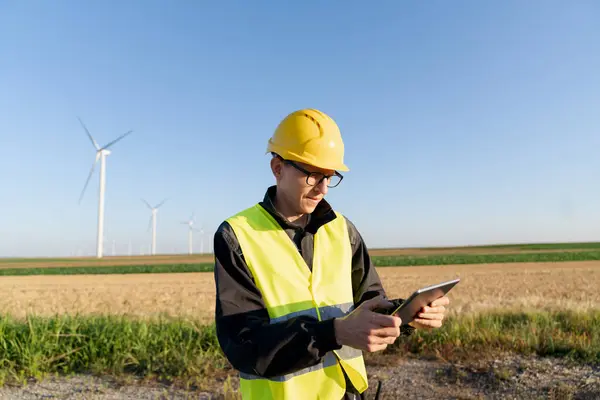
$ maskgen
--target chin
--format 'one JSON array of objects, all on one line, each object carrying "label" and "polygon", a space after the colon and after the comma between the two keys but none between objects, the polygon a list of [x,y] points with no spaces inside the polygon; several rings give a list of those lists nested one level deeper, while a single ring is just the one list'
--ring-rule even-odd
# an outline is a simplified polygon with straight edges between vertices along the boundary
[{"label": "chin", "polygon": [[309,201],[305,201],[301,206],[302,212],[305,214],[309,214],[313,212],[316,208],[318,204],[319,203],[315,204],[313,202]]}]

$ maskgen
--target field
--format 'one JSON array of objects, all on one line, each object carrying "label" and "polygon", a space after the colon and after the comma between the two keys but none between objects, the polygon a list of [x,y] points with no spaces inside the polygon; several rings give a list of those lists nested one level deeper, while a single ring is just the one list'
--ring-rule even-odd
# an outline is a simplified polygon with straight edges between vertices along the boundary
[{"label": "field", "polygon": [[[9,272],[0,278],[0,316],[0,350],[0,381],[22,381],[25,376],[39,377],[48,372],[93,372],[107,376],[139,376],[182,384],[192,384],[199,390],[222,393],[230,384],[226,378],[236,376],[220,354],[212,326],[214,307],[214,285],[212,272],[194,272],[193,266],[207,268],[212,264],[212,256],[157,256],[153,257],[108,257],[104,259],[0,259],[0,271]],[[557,389],[552,379],[542,388],[524,389],[522,399],[539,392],[548,397],[552,393],[590,394],[600,394],[600,324],[600,260],[598,243],[579,244],[515,245],[436,249],[382,249],[371,252],[389,298],[407,297],[415,288],[459,276],[462,281],[450,294],[451,304],[444,328],[433,332],[423,332],[401,340],[383,354],[366,356],[373,379],[395,372],[398,364],[415,363],[413,369],[425,368],[423,374],[429,374],[431,365],[444,373],[430,385],[425,375],[412,377],[414,384],[429,388],[432,398],[452,397],[457,389],[468,399],[467,393],[473,393],[475,382],[493,375],[492,384],[486,379],[484,391],[516,390],[511,377],[524,373],[510,363],[502,368],[509,378],[499,379],[498,362],[524,356],[520,363],[533,363],[531,356],[555,356],[577,363],[564,368],[565,374],[586,373],[585,379]],[[473,366],[488,359],[496,360],[495,368],[488,364],[483,375],[472,372]],[[187,266],[188,271],[177,273],[174,266]],[[433,357],[424,362],[410,356]],[[545,382],[539,372],[538,386]],[[563,370],[555,365],[552,374]],[[467,388],[468,377],[475,379]],[[151,270],[153,265],[165,270]],[[45,270],[56,272],[45,276]]]},{"label": "field", "polygon": [[[581,243],[552,243],[530,244],[514,244],[479,246],[423,248],[395,248],[375,249],[369,250],[372,257],[399,256],[409,256],[413,257],[455,255],[468,255],[521,254],[534,254],[542,252],[557,252],[561,253],[576,252],[589,252],[600,251],[600,242],[585,242]],[[136,265],[181,264],[199,264],[212,263],[215,259],[210,253],[201,255],[166,255],[144,256],[106,256],[101,259],[87,257],[55,258],[0,258],[0,268],[16,268],[20,267],[33,268],[74,266],[97,266]]]},{"label": "field", "polygon": [[[178,274],[153,274],[54,276],[7,276],[0,279],[0,291],[11,295],[0,297],[0,312],[23,318],[28,313],[49,316],[57,314],[90,314],[103,313],[144,317],[160,314],[198,319],[204,322],[210,322],[214,312],[214,283],[212,273],[182,273]],[[406,297],[413,290],[421,286],[460,276],[463,281],[449,295],[452,301],[451,314],[495,309],[532,310],[587,310],[600,307],[600,263],[591,261],[581,262],[515,264],[426,266],[397,268],[381,266],[378,270],[389,297]]]},{"label": "field", "polygon": [[[381,267],[458,265],[551,262],[585,261],[600,260],[600,250],[590,244],[586,247],[582,244],[576,246],[569,246],[565,249],[533,247],[520,251],[515,247],[474,248],[442,249],[381,249],[372,251],[372,260],[375,266]],[[83,275],[92,274],[97,275],[155,273],[178,273],[209,272],[213,270],[214,258],[208,255],[192,256],[177,256],[133,257],[106,257],[102,259],[89,258],[81,259],[8,259],[0,260],[0,276],[33,275]]]}]

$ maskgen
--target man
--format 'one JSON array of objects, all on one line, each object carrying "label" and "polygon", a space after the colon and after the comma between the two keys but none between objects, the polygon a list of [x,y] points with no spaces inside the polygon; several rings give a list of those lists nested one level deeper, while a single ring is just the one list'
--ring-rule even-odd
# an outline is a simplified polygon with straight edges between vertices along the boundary
[{"label": "man", "polygon": [[336,211],[323,199],[329,188],[337,186],[342,179],[341,171],[349,171],[343,160],[344,146],[338,126],[328,115],[312,108],[291,113],[281,121],[268,143],[267,152],[272,154],[270,165],[277,184],[268,189],[263,201],[229,218],[220,225],[214,237],[216,298],[215,316],[218,340],[227,359],[240,374],[240,390],[244,399],[359,399],[368,386],[362,351],[374,352],[383,350],[403,333],[409,334],[414,328],[433,328],[441,326],[448,299],[444,297],[425,309],[408,327],[402,327],[400,318],[373,312],[374,308],[391,307],[394,303],[388,301],[363,239],[352,222]]}]

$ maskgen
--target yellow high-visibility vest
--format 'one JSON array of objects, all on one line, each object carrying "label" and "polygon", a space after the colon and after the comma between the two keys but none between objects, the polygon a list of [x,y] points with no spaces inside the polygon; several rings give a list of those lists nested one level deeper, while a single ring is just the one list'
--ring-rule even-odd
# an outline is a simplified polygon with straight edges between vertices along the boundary
[{"label": "yellow high-visibility vest", "polygon": [[[272,323],[280,322],[296,316],[307,315],[323,320],[344,316],[354,308],[351,275],[352,252],[345,218],[336,212],[337,218],[319,228],[314,237],[314,257],[312,273],[291,239],[270,214],[258,204],[227,219],[239,242],[246,262],[262,295]],[[240,373],[240,389],[243,399],[309,400],[314,399],[337,400],[342,398],[347,388],[342,369],[346,372],[354,387],[362,393],[369,387],[362,351],[344,345],[340,350],[327,353],[320,364],[281,376],[267,378]]]}]

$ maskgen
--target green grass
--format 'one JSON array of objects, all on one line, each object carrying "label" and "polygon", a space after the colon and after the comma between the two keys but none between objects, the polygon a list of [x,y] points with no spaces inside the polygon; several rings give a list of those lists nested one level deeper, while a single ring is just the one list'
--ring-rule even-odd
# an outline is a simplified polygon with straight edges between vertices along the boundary
[{"label": "green grass", "polygon": [[538,250],[573,250],[600,249],[600,242],[569,242],[565,243],[524,243],[488,245],[463,246],[451,247],[430,247],[418,248],[421,250],[459,250],[470,249],[474,250],[497,249],[506,249],[527,251]]},{"label": "green grass", "polygon": [[199,272],[211,272],[215,266],[211,263],[201,263],[199,264],[175,264],[153,265],[108,266],[65,267],[29,268],[14,268],[0,269],[0,276],[18,276],[41,275],[73,275],[96,274],[128,274],[151,273],[176,273]]},{"label": "green grass", "polygon": [[600,251],[583,251],[579,252],[558,252],[538,253],[504,254],[458,254],[438,255],[416,256],[384,256],[372,257],[374,265],[379,266],[412,266],[435,265],[464,264],[507,263],[536,262],[554,262],[577,261],[600,260]]},{"label": "green grass", "polygon": [[211,374],[215,368],[225,369],[226,363],[219,350],[213,326],[203,326],[190,322],[165,319],[147,322],[114,316],[86,317],[61,316],[52,318],[29,317],[26,321],[19,321],[6,317],[0,317],[0,381],[22,381],[29,378],[40,378],[47,374],[91,373],[118,376],[125,374],[163,379],[204,377]]},{"label": "green grass", "polygon": [[[413,256],[406,255],[400,256],[372,256],[373,264],[379,267],[392,266],[416,266],[462,264],[507,263],[536,262],[554,262],[600,260],[600,251],[584,251],[580,252],[559,252],[516,254],[460,254]],[[52,275],[110,274],[159,273],[212,272],[213,268],[213,263],[200,263],[196,264],[174,264],[152,265],[108,266],[62,267],[32,268],[0,268],[0,276]]]},{"label": "green grass", "polygon": [[442,352],[450,359],[456,353],[469,357],[495,350],[516,352],[522,354],[533,354],[566,358],[576,362],[600,364],[600,310],[585,312],[565,311],[520,313],[501,311],[467,316],[448,320],[442,329],[425,332],[419,332],[395,348],[410,353],[423,353]]},{"label": "green grass", "polygon": [[69,258],[0,258],[0,265],[3,263],[27,263],[36,262],[34,263],[43,262],[72,262],[78,260],[74,258],[73,259]]},{"label": "green grass", "polygon": [[[29,263],[63,263],[61,262],[70,263],[76,262],[95,263],[93,262],[102,263],[106,262],[113,258],[112,256],[106,256],[102,258],[90,257],[76,257],[70,258],[36,257],[28,258],[24,257],[12,258],[4,258],[0,257],[0,266],[4,263],[24,264]],[[132,256],[136,261],[145,258],[149,260],[160,257],[163,258],[167,258],[176,260],[178,258],[186,258],[190,256],[186,254],[163,254],[165,255],[151,256]],[[121,261],[127,260],[127,256],[115,256]],[[194,256],[205,256],[207,255],[196,254]]]},{"label": "green grass", "polygon": [[[158,378],[197,384],[209,381],[217,374],[223,374],[229,370],[228,364],[222,355],[216,339],[214,326],[203,326],[188,321],[161,319],[145,321],[113,316],[89,317],[84,316],[43,318],[30,316],[25,320],[17,320],[7,317],[0,317],[0,381],[23,381],[30,377],[41,378],[48,374],[89,373],[121,376],[131,374],[143,377]],[[408,352],[418,354],[441,353],[448,355],[459,352],[472,358],[493,350],[564,357],[580,363],[600,363],[600,311],[582,312],[493,313],[447,319],[443,328],[429,332],[420,332],[398,341],[386,352],[386,357],[395,353]],[[367,358],[379,357],[380,352]]]},{"label": "green grass", "polygon": [[[513,251],[561,250],[600,250],[600,242],[568,242],[564,243],[527,243],[499,244],[464,246],[446,247],[430,247],[414,248],[414,250],[466,250],[506,249]],[[76,261],[80,258],[68,258],[36,257],[28,258],[24,257],[8,258],[0,257],[0,265],[4,263],[61,262],[71,262]],[[92,257],[84,258],[86,262],[94,261],[103,262],[107,258],[99,259]],[[186,257],[187,254],[165,254],[160,256],[179,257],[177,256]],[[391,250],[388,248],[375,248],[371,250]],[[397,248],[397,250],[411,250],[411,248]]]}]

